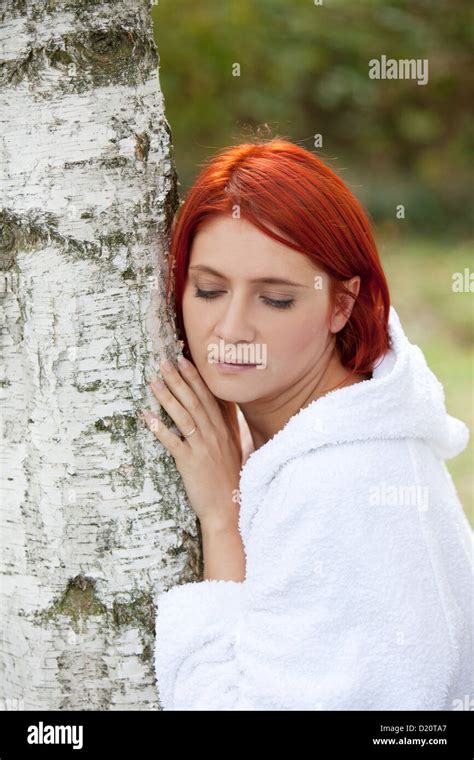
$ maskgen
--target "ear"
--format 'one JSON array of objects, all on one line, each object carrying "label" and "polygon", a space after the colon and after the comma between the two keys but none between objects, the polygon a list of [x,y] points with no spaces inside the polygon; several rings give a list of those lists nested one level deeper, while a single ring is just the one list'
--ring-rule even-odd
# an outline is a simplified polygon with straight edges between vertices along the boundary
[{"label": "ear", "polygon": [[355,298],[352,297],[343,293],[339,297],[333,311],[330,323],[330,331],[337,334],[345,325],[350,316],[360,288],[360,276],[356,276],[343,282],[346,288],[354,294]]}]

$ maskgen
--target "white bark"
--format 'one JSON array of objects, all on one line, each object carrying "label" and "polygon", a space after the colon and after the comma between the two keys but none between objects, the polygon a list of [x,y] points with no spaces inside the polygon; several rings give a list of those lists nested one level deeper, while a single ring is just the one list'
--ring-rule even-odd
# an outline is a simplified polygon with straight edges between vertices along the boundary
[{"label": "white bark", "polygon": [[137,419],[137,411],[144,407],[157,409],[146,383],[164,354],[174,359],[179,347],[164,308],[163,289],[169,229],[178,202],[171,139],[158,78],[158,56],[153,42],[149,3],[144,0],[115,0],[101,4],[84,0],[7,0],[0,13],[0,53],[3,64],[0,108],[2,183],[0,262],[2,311],[0,392],[2,397],[1,512],[0,709],[99,710],[159,708],[153,674],[153,594],[178,582],[195,579],[201,569],[197,527],[172,458]]}]

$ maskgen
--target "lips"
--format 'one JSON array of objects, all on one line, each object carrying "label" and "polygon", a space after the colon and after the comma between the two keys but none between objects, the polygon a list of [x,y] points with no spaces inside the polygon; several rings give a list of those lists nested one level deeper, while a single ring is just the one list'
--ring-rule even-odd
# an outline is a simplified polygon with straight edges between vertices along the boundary
[{"label": "lips", "polygon": [[259,366],[255,363],[237,363],[220,360],[218,361],[219,364],[223,364],[231,366]]}]

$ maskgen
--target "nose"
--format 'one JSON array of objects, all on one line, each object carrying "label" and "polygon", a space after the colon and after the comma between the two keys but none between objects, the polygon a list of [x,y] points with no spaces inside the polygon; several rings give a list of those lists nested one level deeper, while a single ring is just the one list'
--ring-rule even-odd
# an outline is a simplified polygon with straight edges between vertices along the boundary
[{"label": "nose", "polygon": [[229,344],[235,345],[239,343],[250,343],[254,342],[255,332],[251,324],[251,319],[249,313],[249,307],[244,298],[244,294],[233,294],[223,299],[218,320],[215,326],[215,333],[217,337]]}]

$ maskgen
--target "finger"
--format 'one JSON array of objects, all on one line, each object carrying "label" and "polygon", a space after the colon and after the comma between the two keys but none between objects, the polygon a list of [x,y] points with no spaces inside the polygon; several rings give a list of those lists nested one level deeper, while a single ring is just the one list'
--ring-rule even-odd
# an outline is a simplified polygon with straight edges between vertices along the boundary
[{"label": "finger", "polygon": [[[167,399],[170,404],[173,405],[173,398],[177,400],[176,412],[181,415],[178,420],[172,413],[173,418],[183,434],[188,433],[196,425],[199,429],[200,433],[205,436],[211,432],[212,424],[206,409],[188,381],[179,373],[175,366],[171,365],[169,369],[162,364],[161,369],[164,379],[172,395],[171,399]],[[191,419],[191,424],[189,424],[190,420],[184,418],[180,410],[179,406],[185,410],[185,414],[189,414]]]},{"label": "finger", "polygon": [[178,456],[183,449],[183,443],[178,436],[169,429],[160,419],[158,415],[148,410],[142,410],[141,413],[144,420],[149,428],[154,434],[157,439],[162,443],[173,456]]},{"label": "finger", "polygon": [[240,444],[240,429],[237,414],[237,408],[235,402],[224,401],[214,396],[200,374],[195,365],[183,357],[176,365],[179,371],[190,385],[200,399],[207,411],[212,424],[222,416],[226,425],[233,433]]},{"label": "finger", "polygon": [[200,399],[203,406],[206,410],[210,420],[215,419],[219,412],[220,407],[216,398],[212,393],[194,364],[183,357],[183,359],[177,362],[177,367],[180,373],[193,390],[198,398]]},{"label": "finger", "polygon": [[[195,396],[189,402],[184,401],[194,409],[195,418],[188,410],[177,398],[178,394],[171,379],[164,376],[167,374],[162,368],[163,375],[170,388],[163,383],[159,385],[155,379],[149,383],[153,393],[159,402],[165,409],[174,422],[178,430],[183,435],[190,433],[195,426],[198,427],[198,419],[200,419],[200,431],[206,425],[200,416],[198,407],[201,407],[199,400]],[[180,382],[184,382],[180,377]]]}]

